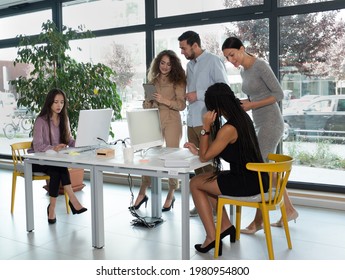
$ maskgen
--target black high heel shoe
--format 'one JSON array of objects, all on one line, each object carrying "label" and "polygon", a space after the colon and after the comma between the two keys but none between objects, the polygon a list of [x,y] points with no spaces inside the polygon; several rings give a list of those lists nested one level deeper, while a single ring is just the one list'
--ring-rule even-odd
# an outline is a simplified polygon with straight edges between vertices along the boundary
[{"label": "black high heel shoe", "polygon": [[49,211],[50,203],[47,208],[48,222],[50,224],[55,224],[56,222],[56,217],[52,219],[49,219]]},{"label": "black high heel shoe", "polygon": [[146,194],[145,197],[140,201],[138,205],[136,205],[128,207],[129,210],[138,210],[144,202],[145,204],[145,209],[147,206],[147,202],[149,198],[148,198]]},{"label": "black high heel shoe", "polygon": [[75,209],[75,208],[71,202],[69,200],[69,205],[71,209],[73,215],[78,214],[80,214],[88,210],[86,209],[88,208],[83,207],[80,209],[79,210]]},{"label": "black high heel shoe", "polygon": [[[210,250],[214,248],[215,248],[215,241],[212,242],[208,245],[206,247],[202,247],[201,248],[202,244],[197,244],[194,246],[197,251],[201,253],[206,253]],[[218,255],[221,256],[222,254],[222,241],[220,241],[219,247],[219,251]]]},{"label": "black high heel shoe", "polygon": [[223,232],[220,235],[220,239],[222,239],[226,237],[228,235],[230,235],[230,241],[231,243],[235,243],[236,239],[236,230],[233,224],[232,226],[231,226]]},{"label": "black high heel shoe", "polygon": [[174,207],[175,197],[173,197],[172,201],[169,207],[164,207],[162,208],[162,212],[170,211],[170,209]]}]

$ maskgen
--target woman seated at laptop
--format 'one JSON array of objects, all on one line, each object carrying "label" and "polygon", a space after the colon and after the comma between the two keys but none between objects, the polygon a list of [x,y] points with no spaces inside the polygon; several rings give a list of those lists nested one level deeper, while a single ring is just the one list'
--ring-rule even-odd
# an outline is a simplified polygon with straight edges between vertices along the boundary
[{"label": "woman seated at laptop", "polygon": [[[72,137],[70,129],[69,120],[67,114],[67,101],[65,93],[59,89],[52,89],[47,95],[44,105],[35,122],[33,132],[33,137],[32,148],[29,152],[45,152],[49,150],[53,150],[57,152],[67,146],[74,146],[75,141]],[[63,186],[65,191],[69,197],[69,204],[73,214],[80,214],[88,210],[82,206],[75,195],[72,189],[69,172],[67,167],[62,167],[41,165],[33,164],[32,168],[33,172],[44,172],[50,176],[49,189],[50,203],[47,208],[48,223],[53,225],[56,221],[55,207],[59,191],[60,184]]]},{"label": "woman seated at laptop", "polygon": [[[180,112],[184,110],[186,106],[185,94],[186,90],[186,76],[180,60],[174,51],[170,50],[162,50],[152,62],[148,74],[148,81],[155,85],[157,92],[153,94],[153,99],[145,100],[143,106],[145,109],[150,108],[158,108],[159,110],[163,136],[167,147],[178,148],[179,146],[182,135],[182,124]],[[139,209],[143,203],[147,204],[148,198],[145,192],[151,183],[151,178],[147,176],[143,176],[139,193],[134,205],[129,208],[132,209]],[[174,192],[178,187],[178,180],[170,178],[169,181],[169,191],[165,202],[161,211],[169,211],[174,205],[175,198],[174,196]]]}]

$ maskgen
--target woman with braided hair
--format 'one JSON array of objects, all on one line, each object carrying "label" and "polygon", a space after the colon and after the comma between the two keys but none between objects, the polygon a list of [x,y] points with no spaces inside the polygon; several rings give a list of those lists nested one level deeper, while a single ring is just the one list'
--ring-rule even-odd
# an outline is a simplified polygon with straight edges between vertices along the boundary
[{"label": "woman with braided hair", "polygon": [[[190,180],[190,190],[196,207],[206,232],[206,240],[201,244],[196,244],[195,249],[202,253],[206,253],[215,246],[215,226],[213,218],[212,209],[216,209],[217,195],[244,196],[250,196],[260,193],[260,188],[257,173],[247,169],[245,165],[249,162],[263,162],[259,147],[258,141],[252,121],[241,105],[241,101],[236,97],[231,89],[227,84],[221,83],[216,83],[208,88],[205,94],[205,102],[207,111],[203,117],[203,127],[199,150],[193,143],[186,142],[184,147],[188,148],[194,154],[199,156],[200,161],[205,162],[213,160],[215,168],[214,172],[205,173],[197,175]],[[221,240],[230,234],[230,242],[235,242],[235,228],[232,224],[224,208],[223,213],[221,229]],[[222,170],[220,158],[229,163],[231,167],[224,170]],[[222,252],[222,243],[220,243],[219,256]],[[268,180],[267,174],[263,174],[263,179]],[[208,141],[208,137],[212,137],[212,142]]]}]

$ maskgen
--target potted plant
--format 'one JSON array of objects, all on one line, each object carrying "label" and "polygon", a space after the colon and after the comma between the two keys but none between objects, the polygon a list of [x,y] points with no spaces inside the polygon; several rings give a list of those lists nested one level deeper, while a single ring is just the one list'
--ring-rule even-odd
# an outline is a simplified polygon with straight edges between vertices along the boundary
[{"label": "potted plant", "polygon": [[[18,63],[28,65],[29,73],[27,77],[21,76],[17,79],[9,82],[15,89],[18,95],[18,99],[17,103],[18,107],[24,107],[34,115],[40,112],[45,100],[46,96],[50,89],[55,88],[60,88],[66,93],[68,100],[68,113],[73,136],[75,136],[80,110],[87,109],[94,109],[109,108],[113,109],[115,119],[121,118],[121,99],[116,90],[115,78],[116,74],[110,67],[100,63],[95,64],[89,63],[78,62],[67,54],[70,49],[69,43],[71,40],[88,38],[94,37],[90,31],[83,32],[81,26],[77,31],[63,25],[61,33],[53,22],[49,21],[42,24],[42,32],[37,36],[27,36],[19,35],[19,47],[14,65]],[[114,137],[111,128],[109,134]]]},{"label": "potted plant", "polygon": [[54,87],[61,88],[67,94],[69,106],[68,110],[72,132],[75,136],[80,109],[86,109],[113,108],[115,119],[119,119],[122,105],[120,96],[117,93],[115,79],[116,73],[109,67],[100,63],[95,64],[79,62],[69,56],[68,52],[70,49],[69,41],[76,39],[90,38],[94,35],[89,31],[83,32],[82,28],[76,31],[63,25],[62,32],[58,31],[56,26],[52,21],[48,21],[42,24],[42,31],[38,36],[34,37],[19,35],[19,47],[14,65],[21,62],[30,66],[28,78],[22,76],[15,80],[10,81],[10,84],[14,86],[18,95],[18,107],[23,106],[36,113],[40,111],[43,105],[47,93]]}]

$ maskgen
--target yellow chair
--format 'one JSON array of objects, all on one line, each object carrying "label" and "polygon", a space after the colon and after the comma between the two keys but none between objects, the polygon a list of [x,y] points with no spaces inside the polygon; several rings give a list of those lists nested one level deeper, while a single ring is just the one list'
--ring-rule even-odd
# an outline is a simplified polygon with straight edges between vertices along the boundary
[{"label": "yellow chair", "polygon": [[[11,144],[12,156],[14,168],[13,167],[12,184],[11,207],[11,214],[13,214],[14,210],[15,195],[16,191],[16,187],[17,177],[20,176],[24,178],[24,168],[23,155],[27,153],[27,148],[28,150],[31,146],[31,142],[21,142],[17,143]],[[46,174],[41,172],[33,172],[32,180],[46,180],[46,181],[50,179],[49,175]],[[67,212],[68,215],[70,211],[70,209],[68,203],[69,199],[67,194],[65,191],[64,196],[65,194],[65,200]]]},{"label": "yellow chair", "polygon": [[[247,169],[258,172],[258,176],[260,184],[260,194],[255,196],[241,197],[237,197],[222,195],[218,195],[216,234],[216,240],[214,253],[214,257],[217,258],[219,253],[219,249],[222,214],[222,210],[225,204],[236,205],[236,240],[240,240],[241,216],[241,210],[242,206],[258,208],[262,211],[263,219],[263,223],[267,246],[269,259],[273,260],[274,256],[271,231],[269,215],[269,211],[276,210],[280,207],[284,227],[288,246],[289,249],[292,249],[292,245],[288,225],[286,211],[283,196],[288,180],[292,168],[293,158],[287,155],[275,154],[269,154],[268,159],[272,162],[264,163],[247,163]],[[269,175],[269,187],[268,192],[264,193],[263,188],[262,176],[260,175],[266,171]]]}]

